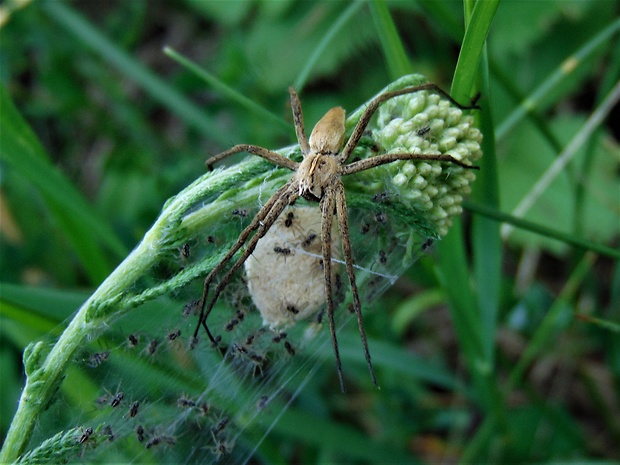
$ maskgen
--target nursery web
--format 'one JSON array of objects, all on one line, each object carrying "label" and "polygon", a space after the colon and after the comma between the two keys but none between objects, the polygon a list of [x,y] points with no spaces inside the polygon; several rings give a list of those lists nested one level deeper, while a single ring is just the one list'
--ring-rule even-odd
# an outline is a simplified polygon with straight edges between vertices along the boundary
[{"label": "nursery web", "polygon": [[[152,301],[146,302],[110,324],[106,332],[92,339],[75,357],[72,368],[88,386],[90,394],[75,400],[64,388],[41,422],[36,434],[41,440],[54,431],[76,428],[77,457],[89,461],[112,456],[135,462],[158,461],[189,463],[219,461],[223,463],[243,462],[256,453],[260,454],[260,443],[314,372],[324,365],[335,373],[328,330],[320,318],[325,306],[315,307],[306,318],[277,329],[265,324],[249,293],[245,273],[240,272],[226,289],[211,318],[211,325],[220,345],[215,348],[204,334],[193,348],[192,338],[201,286],[200,277]],[[365,308],[370,301],[397,278],[407,264],[403,260],[409,243],[400,240],[405,229],[399,231],[387,213],[380,208],[375,211],[351,210],[351,232],[356,269]],[[231,207],[229,216],[210,234],[173,247],[141,282],[162,284],[170,274],[186,272],[213,254],[249,220],[238,216]],[[317,263],[307,274],[320,273],[320,254],[304,244],[320,227],[320,222],[284,224],[293,216],[302,217],[300,211],[317,207],[301,206],[286,211],[273,233],[280,248],[289,250],[288,256],[269,248],[280,268],[263,272],[286,274],[301,256]],[[351,297],[346,290],[341,259],[335,255],[337,319],[339,329],[351,320]],[[414,240],[418,251],[410,260],[421,254],[427,237]],[[298,296],[287,296],[285,291],[284,298],[290,298],[292,307],[304,308]],[[258,202],[241,206],[251,212],[256,211]],[[294,240],[284,235],[295,231]],[[349,324],[349,330],[355,331],[355,324]]]},{"label": "nursery web", "polygon": [[[67,460],[114,460],[122,462],[237,463],[261,454],[261,443],[316,370],[326,369],[336,373],[327,324],[322,320],[325,304],[311,305],[285,284],[265,287],[252,280],[252,269],[238,270],[223,290],[208,320],[216,345],[203,333],[193,339],[205,275],[224,257],[241,232],[272,195],[287,180],[291,173],[255,159],[203,176],[164,206],[162,225],[147,248],[154,258],[132,283],[108,301],[96,303],[99,313],[121,308],[93,331],[66,371],[67,375],[48,410],[41,416],[31,443],[30,462],[54,449],[45,440],[72,445],[62,453]],[[431,162],[401,162],[349,176],[345,183],[352,254],[363,312],[370,311],[370,303],[441,236],[449,225],[449,217],[459,213],[461,199],[475,175],[459,166],[441,167]],[[405,145],[401,139],[381,140],[379,149],[390,150],[391,145],[409,147],[426,144],[427,154],[448,151],[470,163],[479,158],[479,132],[472,127],[473,120],[464,118],[436,95],[422,94],[385,105],[352,155],[354,159],[376,155],[378,133],[403,120],[416,140]],[[321,253],[313,247],[320,243],[320,220],[300,219],[317,205],[300,199],[295,206],[283,211],[271,232],[273,236],[262,259],[257,252],[247,260],[260,268],[257,274],[271,278],[291,275],[298,260],[306,260],[307,275],[297,273],[297,282],[321,273]],[[356,330],[351,312],[352,298],[341,256],[332,256],[335,314],[338,331]],[[285,321],[281,325],[261,311],[255,293],[257,285],[278,302]],[[280,150],[281,155],[300,160],[299,147]],[[420,82],[417,76],[398,85],[414,85]],[[348,361],[343,365],[344,377],[352,369]],[[337,251],[339,238],[334,235],[333,249]],[[451,120],[440,114],[451,110]],[[435,112],[419,115],[429,107]]]}]

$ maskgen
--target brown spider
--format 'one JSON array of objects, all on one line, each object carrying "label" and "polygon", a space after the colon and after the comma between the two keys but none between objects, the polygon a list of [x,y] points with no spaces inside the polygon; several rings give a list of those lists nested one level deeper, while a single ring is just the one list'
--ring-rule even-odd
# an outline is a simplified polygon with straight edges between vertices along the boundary
[{"label": "brown spider", "polygon": [[[211,171],[215,163],[235,153],[246,152],[259,156],[277,165],[295,171],[290,180],[269,199],[239,236],[236,242],[223,258],[206,277],[200,306],[201,311],[194,335],[195,339],[202,324],[211,342],[216,342],[207,326],[206,320],[220,294],[231,278],[253,252],[258,241],[264,236],[287,206],[294,204],[299,197],[319,203],[322,217],[321,237],[327,312],[332,342],[341,389],[345,391],[335,327],[332,291],[332,272],[331,229],[333,214],[337,216],[346,268],[352,291],[354,309],[367,363],[373,382],[377,386],[362,319],[361,305],[355,278],[351,249],[345,192],[341,177],[356,173],[399,160],[424,160],[451,163],[467,169],[479,169],[466,164],[449,155],[436,154],[395,153],[379,155],[345,164],[360,140],[370,120],[380,104],[393,97],[425,90],[437,92],[461,109],[478,108],[473,106],[462,106],[434,84],[429,83],[381,94],[368,104],[345,145],[345,110],[340,107],[331,108],[316,124],[309,138],[306,138],[301,104],[298,96],[292,86],[289,91],[297,139],[304,159],[299,163],[267,149],[255,145],[241,144],[210,158],[205,163]],[[214,278],[245,244],[244,250],[217,285],[207,305],[210,285]]]}]

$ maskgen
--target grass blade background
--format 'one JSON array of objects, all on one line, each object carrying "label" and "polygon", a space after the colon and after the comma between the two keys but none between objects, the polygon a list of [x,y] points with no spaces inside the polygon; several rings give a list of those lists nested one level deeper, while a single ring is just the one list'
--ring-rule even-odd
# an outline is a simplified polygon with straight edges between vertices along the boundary
[{"label": "grass blade background", "polygon": [[103,244],[115,253],[116,261],[128,251],[108,225],[93,213],[91,208],[79,193],[66,179],[63,174],[52,166],[37,139],[10,100],[4,88],[0,85],[0,107],[2,111],[1,118],[3,122],[2,141],[0,148],[0,157],[39,190],[76,252],[80,256],[81,262],[89,274],[93,284],[101,282],[110,272],[113,264],[107,257],[105,251],[100,244]]},{"label": "grass blade background", "polygon": [[[478,121],[485,134],[482,165],[467,206],[470,213],[371,310],[363,311],[382,390],[370,388],[356,337],[344,331],[342,349],[351,393],[339,395],[329,350],[321,353],[311,379],[256,451],[256,460],[316,462],[354,460],[367,448],[366,461],[381,463],[393,459],[415,462],[499,462],[618,461],[618,411],[612,401],[620,371],[617,331],[620,279],[616,232],[607,226],[592,230],[592,218],[618,218],[612,193],[619,183],[601,161],[611,160],[619,138],[611,124],[601,124],[587,143],[587,155],[562,173],[563,195],[571,205],[570,227],[545,217],[514,218],[506,213],[520,200],[511,192],[527,192],[517,166],[551,161],[565,142],[566,119],[579,128],[600,102],[617,80],[618,20],[609,1],[565,3],[533,2],[526,8],[515,2],[377,2],[265,2],[232,8],[224,2],[188,2],[174,6],[135,1],[112,5],[42,2],[11,9],[0,31],[3,84],[22,119],[29,122],[34,161],[2,158],[2,215],[17,224],[16,239],[3,234],[0,244],[2,280],[19,286],[2,286],[0,302],[2,379],[1,427],[6,431],[22,381],[22,348],[75,311],[73,288],[89,287],[146,232],[166,200],[203,173],[205,157],[241,141],[277,148],[294,142],[294,135],[279,130],[288,115],[286,86],[303,81],[303,104],[308,128],[329,108],[339,104],[350,111],[398,75],[412,68],[448,89],[452,72],[452,95],[465,104],[480,90]],[[82,414],[77,406],[96,395],[99,381],[89,369],[71,373],[62,386],[62,406],[76,419]],[[167,44],[230,91],[229,98],[253,103],[248,107],[214,96],[201,79],[161,52]],[[1,149],[19,146],[20,129],[8,123],[3,104]],[[38,186],[59,202],[40,201],[25,194],[17,167]],[[503,220],[536,235],[515,235],[503,245],[497,230]],[[188,393],[199,389],[185,372],[161,380],[166,387],[182,380]],[[552,186],[540,200],[562,209]],[[58,286],[60,296],[37,291],[37,286]],[[545,234],[564,247],[556,249],[539,240]],[[533,160],[527,156],[541,147],[551,151]],[[141,449],[128,441],[127,457]],[[343,433],[352,441],[333,443]],[[249,441],[256,446],[263,431]]]}]

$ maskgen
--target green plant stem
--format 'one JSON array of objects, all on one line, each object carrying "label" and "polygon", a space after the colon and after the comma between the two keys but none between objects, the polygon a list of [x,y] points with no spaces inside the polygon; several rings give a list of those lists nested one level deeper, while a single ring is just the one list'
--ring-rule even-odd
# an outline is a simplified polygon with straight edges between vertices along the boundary
[{"label": "green plant stem", "polygon": [[165,54],[198,76],[216,91],[232,102],[236,103],[250,112],[256,115],[274,123],[274,127],[285,131],[288,133],[293,129],[291,125],[278,116],[263,107],[233,88],[229,86],[203,68],[199,66],[187,58],[171,47],[166,46],[163,50]]},{"label": "green plant stem", "polygon": [[[513,210],[513,216],[522,217],[536,203],[538,199],[557,176],[562,173],[569,162],[573,159],[577,152],[604,120],[620,99],[620,81],[618,81],[603,101],[591,115],[583,126],[581,130],[576,133],[561,153],[538,180],[529,192]],[[504,225],[501,232],[503,237],[506,238],[512,233],[513,229],[511,225]]]},{"label": "green plant stem", "polygon": [[[225,254],[232,242],[219,244],[219,252],[178,273],[163,283],[141,289],[138,284],[142,277],[147,276],[161,258],[209,227],[217,224],[226,210],[233,204],[255,204],[261,195],[270,195],[291,176],[285,169],[274,170],[271,164],[259,158],[251,158],[233,167],[205,174],[181,192],[167,201],[160,215],[140,243],[82,306],[49,353],[46,344],[39,342],[30,345],[25,351],[24,362],[27,378],[17,411],[0,455],[0,462],[14,462],[25,451],[37,418],[44,411],[59,387],[68,364],[76,352],[84,343],[109,327],[111,322],[141,304],[182,286],[192,280],[205,275]],[[403,217],[405,224],[422,224],[419,211],[394,204],[381,206],[388,216]],[[404,77],[387,87],[392,90],[417,84],[423,77],[414,75]],[[364,187],[359,193],[352,193],[347,197],[351,204],[368,197],[368,188]],[[349,116],[346,126],[354,125],[365,105]],[[294,156],[290,147],[279,151],[283,156]],[[382,135],[374,134],[380,142]]]},{"label": "green plant stem", "polygon": [[557,240],[564,243],[572,245],[581,249],[588,250],[603,255],[607,256],[613,259],[620,260],[620,251],[616,249],[578,237],[573,234],[567,233],[539,224],[519,218],[482,204],[464,200],[463,203],[464,208],[474,213],[485,216],[499,222],[511,224],[513,226],[522,230],[533,232],[542,236]]},{"label": "green plant stem", "polygon": [[199,107],[163,80],[152,71],[120,48],[82,16],[75,12],[66,2],[58,1],[41,2],[47,14],[62,27],[77,38],[76,46],[85,46],[101,56],[120,72],[134,81],[156,100],[175,113],[186,122],[214,141],[223,145],[229,142],[228,137],[219,129],[213,118],[208,115]]},{"label": "green plant stem", "polygon": [[483,52],[484,46],[490,27],[492,20],[499,5],[499,0],[477,1],[472,8],[472,2],[465,2],[466,14],[466,27],[454,75],[455,76],[451,95],[458,100],[464,101],[474,84],[479,62]]},{"label": "green plant stem", "polygon": [[89,336],[103,329],[107,321],[118,317],[129,310],[130,306],[121,302],[128,289],[154,265],[166,241],[175,241],[174,234],[181,234],[178,227],[182,216],[190,206],[217,182],[217,175],[205,175],[169,201],[164,208],[160,216],[141,242],[129,255],[108,277],[88,300],[82,306],[50,352],[45,356],[45,345],[42,341],[31,345],[25,351],[24,362],[27,378],[15,416],[9,430],[0,455],[0,462],[5,463],[15,461],[24,452],[38,416],[46,407],[57,390],[67,364]]},{"label": "green plant stem", "polygon": [[378,35],[389,72],[389,76],[394,79],[412,72],[413,68],[409,60],[385,0],[374,0],[369,3],[369,5]]},{"label": "green plant stem", "polygon": [[[530,342],[523,352],[520,360],[512,370],[507,381],[501,390],[505,398],[521,383],[527,368],[541,352],[546,344],[554,340],[553,334],[557,329],[558,323],[570,302],[574,297],[587,273],[590,272],[596,258],[595,254],[587,253],[582,258],[573,271],[562,291],[539,325]],[[473,463],[481,453],[482,448],[489,442],[497,427],[497,417],[490,415],[484,421],[477,431],[475,436],[469,443],[460,459],[460,463]]]},{"label": "green plant stem", "polygon": [[118,293],[134,280],[136,275],[143,272],[154,256],[154,250],[146,238],[105,281],[99,289],[87,300],[43,362],[39,365],[38,357],[42,355],[43,343],[39,342],[27,349],[24,358],[27,377],[26,384],[22,393],[16,414],[7,435],[0,457],[0,462],[11,462],[17,459],[23,452],[31,435],[36,419],[51,399],[61,381],[65,366],[88,335],[92,333],[104,320],[103,318],[93,319],[89,318],[98,303],[118,297]]},{"label": "green plant stem", "polygon": [[547,95],[555,88],[559,87],[562,81],[579,69],[580,66],[586,62],[585,60],[596,51],[598,47],[608,42],[612,36],[620,30],[620,19],[617,19],[597,34],[575,53],[567,57],[557,69],[543,82],[497,127],[496,136],[497,140],[501,140],[525,115],[541,109],[541,103],[546,95]]},{"label": "green plant stem", "polygon": [[317,63],[327,48],[334,39],[339,31],[346,25],[365,4],[363,0],[357,0],[349,5],[338,17],[330,27],[327,32],[316,46],[311,54],[306,61],[304,67],[299,73],[294,82],[294,88],[299,92],[303,89]]}]

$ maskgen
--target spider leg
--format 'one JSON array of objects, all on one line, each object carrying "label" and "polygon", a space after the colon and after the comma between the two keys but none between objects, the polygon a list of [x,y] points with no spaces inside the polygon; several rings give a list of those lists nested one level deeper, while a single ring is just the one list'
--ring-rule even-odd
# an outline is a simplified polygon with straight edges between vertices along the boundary
[{"label": "spider leg", "polygon": [[337,371],[342,392],[346,391],[342,372],[342,368],[336,334],[333,299],[332,292],[331,234],[334,211],[334,184],[326,186],[323,196],[320,201],[322,217],[321,229],[323,265],[326,299],[327,312],[329,321],[331,337],[336,361]]},{"label": "spider leg", "polygon": [[212,171],[215,163],[231,155],[242,152],[247,152],[261,157],[277,165],[291,170],[295,172],[300,164],[277,153],[258,146],[246,144],[238,144],[228,150],[209,158],[205,163],[209,170]]},{"label": "spider leg", "polygon": [[355,173],[393,162],[399,160],[419,160],[436,161],[455,164],[465,169],[472,169],[479,170],[480,168],[474,165],[469,165],[448,154],[427,154],[405,153],[390,153],[372,157],[354,162],[342,168],[342,174],[346,175]]},{"label": "spider leg", "polygon": [[293,88],[294,87],[289,87],[290,101],[292,109],[294,122],[296,133],[297,138],[304,157],[310,152],[309,143],[305,133],[303,114],[299,97]]},{"label": "spider leg", "polygon": [[245,244],[252,232],[259,228],[264,220],[269,214],[276,203],[284,195],[292,188],[295,193],[298,189],[298,182],[291,180],[278,190],[265,204],[252,220],[250,224],[242,231],[234,245],[229,250],[226,254],[207,276],[204,281],[203,294],[200,303],[200,316],[193,337],[196,338],[201,325],[204,326],[211,342],[215,343],[214,339],[206,325],[206,321],[205,308],[210,285],[215,276],[232,258],[239,249]]},{"label": "spider leg", "polygon": [[287,206],[295,202],[299,196],[297,190],[297,186],[293,183],[290,187],[289,191],[284,193],[272,207],[257,231],[248,241],[242,254],[227,272],[216,287],[207,307],[205,313],[204,320],[205,322],[217,300],[220,294],[230,281],[233,275],[243,264],[253,252],[259,240],[263,237]]},{"label": "spider leg", "polygon": [[336,207],[339,228],[346,268],[350,283],[353,296],[354,310],[356,314],[358,326],[363,346],[365,356],[372,380],[374,385],[377,386],[376,378],[372,364],[367,342],[367,340],[362,318],[361,305],[354,272],[348,222],[348,217],[345,193],[342,181],[338,180],[335,187]]},{"label": "spider leg", "polygon": [[479,107],[475,105],[470,106],[462,105],[435,84],[431,83],[427,83],[418,86],[405,88],[389,92],[384,93],[378,96],[368,104],[354,129],[352,134],[338,158],[341,164],[345,163],[359,142],[369,122],[380,104],[394,97],[426,90],[434,91],[446,98],[453,104],[459,108],[464,110],[479,109]]},{"label": "spider leg", "polygon": [[[201,305],[201,312],[198,324],[194,333],[194,338],[196,338],[201,325],[205,328],[210,340],[215,342],[207,326],[206,321],[220,294],[230,281],[233,275],[253,252],[259,239],[263,237],[277,219],[286,206],[295,202],[298,197],[298,182],[291,180],[276,192],[254,218],[251,223],[241,234],[235,244],[206,278]],[[217,286],[207,305],[207,297],[210,284],[215,276],[243,245],[247,243],[244,251],[227,272]],[[248,238],[253,231],[257,232],[248,240]]]}]

